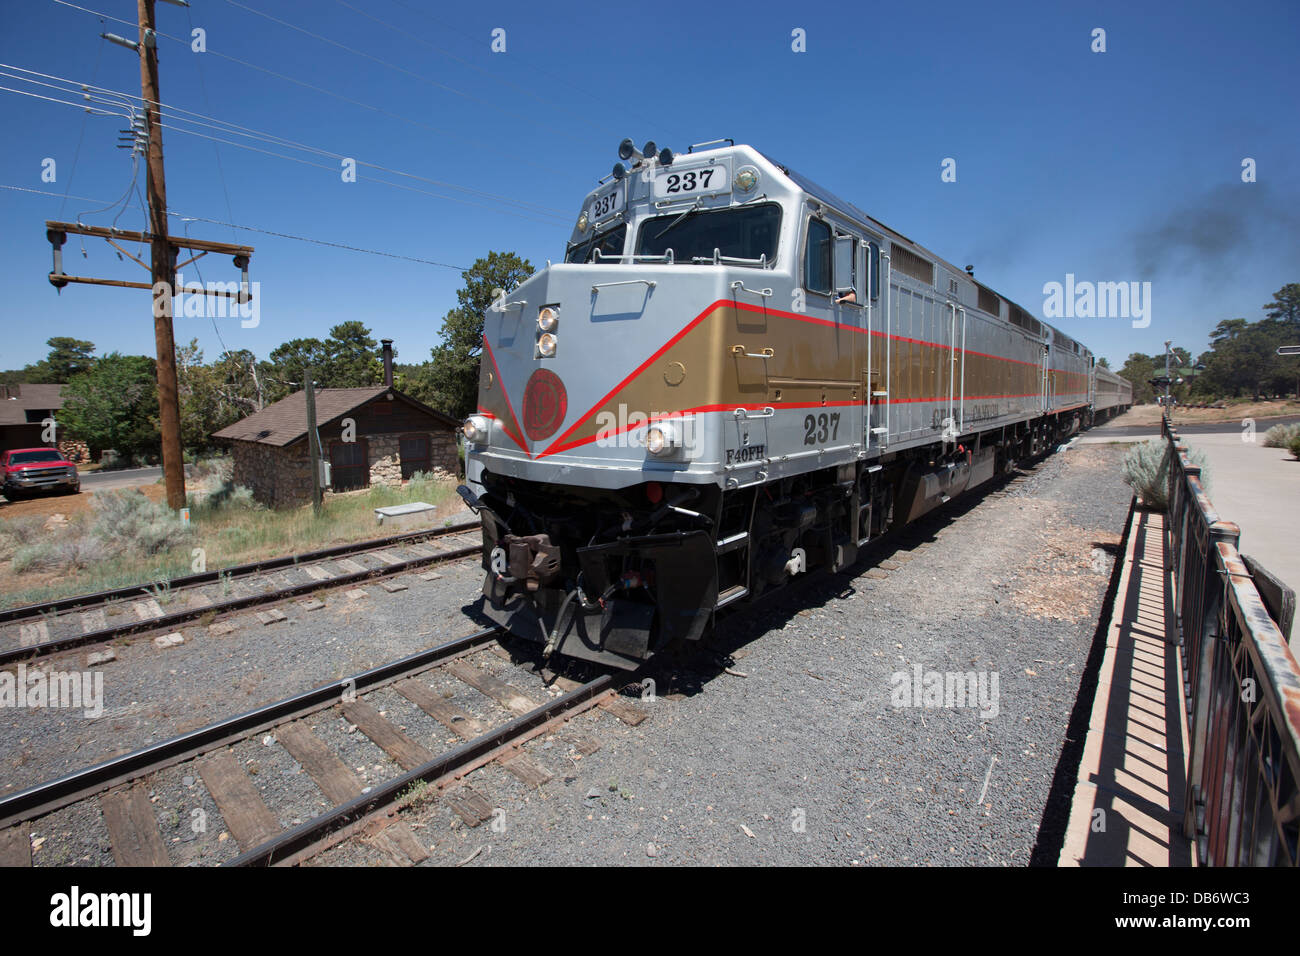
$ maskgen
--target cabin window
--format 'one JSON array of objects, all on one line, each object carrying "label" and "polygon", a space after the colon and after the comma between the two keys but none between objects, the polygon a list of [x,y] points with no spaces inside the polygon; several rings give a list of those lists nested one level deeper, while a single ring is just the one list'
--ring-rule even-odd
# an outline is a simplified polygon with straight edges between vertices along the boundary
[{"label": "cabin window", "polygon": [[369,486],[369,468],[367,443],[364,439],[353,442],[333,442],[330,447],[331,477],[331,487],[337,492],[361,489]]},{"label": "cabin window", "polygon": [[399,446],[401,475],[403,480],[408,480],[418,473],[426,473],[431,472],[430,440],[428,435],[411,435],[400,438]]},{"label": "cabin window", "polygon": [[821,220],[809,219],[804,267],[804,287],[810,291],[829,295],[832,288],[833,237],[831,227]]}]

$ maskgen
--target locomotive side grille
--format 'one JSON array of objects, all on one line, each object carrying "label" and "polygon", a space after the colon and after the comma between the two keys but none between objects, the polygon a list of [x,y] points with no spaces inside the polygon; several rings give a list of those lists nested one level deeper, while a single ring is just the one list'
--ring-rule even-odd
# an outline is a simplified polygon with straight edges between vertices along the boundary
[{"label": "locomotive side grille", "polygon": [[932,263],[908,249],[898,244],[894,244],[891,250],[891,263],[892,267],[930,286],[934,285],[934,268]]},{"label": "locomotive side grille", "polygon": [[1000,300],[997,294],[986,288],[981,285],[978,289],[978,307],[982,310],[994,316],[1000,316]]},{"label": "locomotive side grille", "polygon": [[1036,336],[1041,336],[1043,333],[1042,324],[1030,315],[1021,307],[1009,303],[1009,319],[1012,323]]}]

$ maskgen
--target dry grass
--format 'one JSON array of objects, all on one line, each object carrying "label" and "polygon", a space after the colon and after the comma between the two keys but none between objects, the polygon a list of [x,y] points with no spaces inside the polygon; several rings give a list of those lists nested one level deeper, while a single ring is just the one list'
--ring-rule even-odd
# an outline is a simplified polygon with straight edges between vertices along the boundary
[{"label": "dry grass", "polygon": [[1036,536],[1037,541],[1026,541],[1026,565],[1014,582],[1011,600],[1021,611],[1041,619],[1053,619],[1076,623],[1091,615],[1098,586],[1104,584],[1113,562],[1102,557],[1108,550],[1113,558],[1121,540],[1120,535],[1108,530],[1090,530],[1063,524],[1043,528]]},{"label": "dry grass", "polygon": [[[1273,418],[1300,415],[1300,403],[1292,400],[1276,400],[1259,402],[1243,402],[1230,405],[1223,409],[1198,409],[1175,406],[1173,410],[1173,420],[1175,424],[1215,423],[1239,423],[1246,418],[1252,418],[1258,421]],[[1139,405],[1106,424],[1120,427],[1159,425],[1161,418],[1161,407],[1156,405]]]},{"label": "dry grass", "polygon": [[[89,550],[82,547],[92,528],[92,512],[9,518],[7,512],[0,516],[0,608],[125,586],[166,582],[197,571],[195,549],[201,549],[206,570],[212,571],[247,562],[387,536],[376,523],[374,508],[423,500],[437,507],[435,523],[463,520],[463,504],[455,492],[455,482],[416,478],[399,488],[376,486],[363,491],[329,497],[319,517],[309,506],[290,510],[268,510],[237,497],[218,507],[199,502],[191,508],[192,530],[182,541],[152,555],[143,548],[132,548],[82,567],[75,566]],[[48,545],[49,558],[41,562],[23,561],[35,542]],[[145,486],[146,496],[149,491],[162,486]],[[60,561],[62,555],[79,560]]]}]

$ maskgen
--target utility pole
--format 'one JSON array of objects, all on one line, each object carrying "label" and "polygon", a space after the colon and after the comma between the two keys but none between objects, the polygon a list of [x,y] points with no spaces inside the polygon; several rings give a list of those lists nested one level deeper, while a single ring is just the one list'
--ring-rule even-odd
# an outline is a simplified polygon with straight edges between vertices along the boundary
[{"label": "utility pole", "polygon": [[162,463],[168,506],[177,511],[185,506],[185,477],[180,435],[178,389],[172,316],[172,301],[175,270],[168,234],[166,194],[162,142],[154,0],[138,0],[140,72],[148,142],[146,191],[151,233],[151,274],[154,298],[153,309],[157,362],[156,366],[160,415]]},{"label": "utility pole", "polygon": [[[71,282],[143,289],[153,292],[152,311],[154,321],[162,461],[168,506],[177,511],[185,506],[185,476],[181,442],[173,322],[173,303],[177,248],[185,248],[196,254],[181,266],[211,252],[229,254],[242,273],[239,292],[193,289],[192,294],[229,297],[243,303],[249,302],[248,263],[253,247],[169,236],[162,142],[154,0],[137,0],[138,41],[111,34],[101,34],[105,39],[139,53],[144,135],[147,141],[147,196],[149,231],[145,233],[47,220],[47,236],[53,248],[54,263],[48,279],[59,291]],[[63,270],[61,249],[69,233],[102,238],[150,272],[150,283],[67,275]],[[146,264],[118,244],[120,240],[150,243],[150,264]],[[179,6],[189,6],[187,0],[165,0]]]},{"label": "utility pole", "polygon": [[320,467],[321,455],[318,440],[315,393],[312,367],[308,366],[305,370],[304,396],[306,405],[306,412],[308,447],[311,468],[313,509],[315,514],[320,514],[322,507],[322,496]]}]

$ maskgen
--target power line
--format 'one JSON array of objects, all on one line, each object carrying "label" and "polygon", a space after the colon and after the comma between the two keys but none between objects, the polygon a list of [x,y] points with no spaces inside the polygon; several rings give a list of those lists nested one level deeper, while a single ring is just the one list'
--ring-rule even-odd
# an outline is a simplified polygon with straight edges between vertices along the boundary
[{"label": "power line", "polygon": [[[548,76],[557,83],[585,96],[593,102],[606,107],[614,107],[620,116],[629,116],[627,104],[623,102],[615,103],[595,95],[587,88],[575,86],[565,77],[547,69],[517,54],[511,54],[529,67],[531,71]],[[474,43],[480,43],[480,39],[464,32],[455,26],[435,18],[425,9],[415,7],[403,0],[391,0],[397,5],[430,21],[444,30],[454,32]],[[667,132],[668,128],[664,124],[639,116],[633,117],[662,132]]]},{"label": "power line", "polygon": [[[265,229],[253,226],[197,216],[190,216],[170,209],[167,215],[182,219],[186,219],[258,233],[280,238],[304,242],[327,247],[452,269],[461,272],[468,271],[468,267],[459,266],[433,260],[399,254],[300,235]],[[56,198],[61,198],[61,194],[53,192],[5,184],[0,184],[0,189]],[[77,201],[102,202],[102,200],[81,196],[70,196]]]},{"label": "power line", "polygon": [[[218,145],[213,143],[213,152],[229,218],[233,220],[234,216],[229,191],[224,175],[224,170]],[[197,66],[200,88],[205,108],[210,112],[212,108],[206,87],[205,74],[201,58]],[[191,8],[187,3],[185,10],[191,33],[193,36],[194,30]],[[232,238],[238,239],[238,233],[232,228]]]},{"label": "power line", "polygon": [[[158,107],[167,112],[172,122],[164,126],[197,136],[204,135],[174,124],[185,123],[338,160],[346,158],[343,154],[306,144],[166,103],[158,103]],[[558,221],[568,223],[569,216],[565,212],[538,204],[453,183],[358,159],[356,165],[484,198]],[[81,84],[69,78],[47,74],[0,62],[1,67],[79,87],[82,91],[94,89],[99,94],[127,97],[132,95],[107,88]],[[6,73],[0,70],[0,75],[70,94],[75,92],[44,82]],[[215,141],[295,161],[300,160],[225,140],[204,136]],[[461,201],[435,193],[424,193],[437,198]],[[81,106],[65,100],[52,100],[66,105]],[[370,181],[396,185],[377,178]],[[97,101],[101,103],[112,103],[101,96]],[[82,92],[83,98],[92,99],[88,93]],[[308,163],[323,169],[332,168]]]},{"label": "power line", "polygon": [[[359,100],[222,52],[209,47],[204,53],[277,78],[352,105],[366,109],[423,129],[485,149],[495,148],[494,144],[484,142],[444,128]],[[65,0],[50,0],[54,3],[95,16],[135,27],[134,22],[110,16]],[[564,171],[538,162],[527,156],[521,156],[518,162],[562,176]],[[156,36],[190,47],[190,40],[157,31]]]},{"label": "power line", "polygon": [[368,11],[342,0],[335,0],[339,5],[356,13],[398,34],[418,42],[439,54],[483,75],[510,87],[543,104],[580,119],[589,127],[598,131],[603,128],[591,123],[588,116],[581,114],[541,97],[527,87],[515,83],[498,74],[484,69],[439,47],[423,37],[411,32],[409,28],[404,28],[390,23]]},{"label": "power line", "polygon": [[525,115],[513,115],[495,104],[463,91],[351,46],[312,31],[291,22],[278,18],[234,0],[226,0],[227,4],[244,10],[319,41],[372,61],[393,70],[493,110],[501,112],[504,118],[509,118],[553,132],[553,128],[533,120]]},{"label": "power line", "polygon": [[[84,137],[90,114],[89,112],[84,112],[72,165],[65,188],[65,197],[70,188],[75,174]],[[103,49],[107,41],[101,35],[101,41],[97,49],[95,64],[92,74],[92,84],[97,78],[98,72],[102,58]],[[62,218],[67,198],[60,207],[60,218]]]}]

